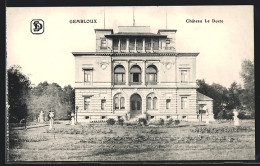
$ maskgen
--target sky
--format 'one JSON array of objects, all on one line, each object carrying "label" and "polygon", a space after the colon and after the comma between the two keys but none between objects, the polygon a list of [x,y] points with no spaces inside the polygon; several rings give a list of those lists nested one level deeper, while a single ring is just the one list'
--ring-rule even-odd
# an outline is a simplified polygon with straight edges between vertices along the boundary
[{"label": "sky", "polygon": [[[136,26],[150,26],[151,32],[156,33],[158,29],[166,29],[166,22],[168,29],[177,29],[176,38],[176,48],[177,52],[198,52],[196,74],[197,79],[205,79],[206,83],[218,83],[228,88],[234,80],[242,85],[242,80],[239,74],[241,71],[241,64],[244,59],[254,60],[254,41],[253,6],[158,6],[141,7],[136,6],[134,7],[32,7],[14,8],[8,7],[6,12],[7,32],[7,68],[12,65],[21,65],[23,73],[27,75],[33,84],[37,84],[46,80],[50,83],[55,82],[62,86],[69,85],[74,86],[75,78],[75,61],[72,52],[95,52],[95,34],[94,29],[104,28],[104,10],[105,12],[105,28],[114,29],[114,33],[118,32],[118,26],[133,26],[133,10],[134,12]],[[33,19],[42,19],[44,22],[44,33],[39,35],[32,34],[30,30],[30,24]],[[74,19],[79,20],[96,19],[98,23],[69,23]],[[202,23],[187,23],[187,19],[202,20]],[[223,23],[213,23],[212,19],[219,20],[223,20]],[[210,20],[210,23],[205,23],[205,19]]]}]

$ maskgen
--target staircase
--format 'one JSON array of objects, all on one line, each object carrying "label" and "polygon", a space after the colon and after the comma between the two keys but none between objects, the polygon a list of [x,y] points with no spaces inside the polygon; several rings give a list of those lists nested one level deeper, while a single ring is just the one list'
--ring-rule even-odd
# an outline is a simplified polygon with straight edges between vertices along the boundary
[{"label": "staircase", "polygon": [[127,121],[130,122],[138,122],[139,118],[146,118],[146,114],[132,114],[129,120]]}]

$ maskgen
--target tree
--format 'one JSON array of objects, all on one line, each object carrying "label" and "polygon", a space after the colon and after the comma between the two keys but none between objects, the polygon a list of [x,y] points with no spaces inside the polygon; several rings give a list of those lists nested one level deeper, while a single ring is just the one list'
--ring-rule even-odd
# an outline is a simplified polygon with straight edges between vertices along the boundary
[{"label": "tree", "polygon": [[197,85],[200,87],[196,90],[199,92],[213,99],[213,110],[214,118],[225,118],[223,117],[222,116],[223,115],[227,114],[225,113],[220,114],[221,116],[221,117],[217,116],[219,115],[219,113],[225,109],[225,106],[228,101],[227,94],[228,92],[226,88],[219,84],[214,83],[211,85],[207,84],[204,79],[202,80],[197,80]]},{"label": "tree", "polygon": [[31,120],[36,119],[39,114],[41,110],[45,113],[45,117],[48,117],[48,113],[51,108],[53,108],[55,112],[55,118],[58,119],[68,119],[70,114],[73,109],[74,111],[74,89],[69,85],[70,86],[65,86],[63,90],[57,83],[55,83],[49,84],[49,83],[45,81],[45,82],[39,84],[34,88],[32,89],[30,93],[30,97],[27,104],[28,104],[29,111],[31,116]]},{"label": "tree", "polygon": [[30,88],[30,83],[31,85],[29,78],[21,72],[22,68],[21,67],[17,65],[14,65],[7,69],[8,77],[8,103],[10,107],[9,108],[8,114],[10,122],[18,122],[22,119],[27,117],[27,111],[28,111],[26,103],[28,95]]},{"label": "tree", "polygon": [[255,88],[254,71],[254,65],[252,61],[248,60],[244,60],[242,63],[241,68],[242,66],[242,70],[240,74],[240,75],[243,80],[244,85],[244,89],[240,95],[239,97],[242,104],[250,111],[254,114],[255,108]]},{"label": "tree", "polygon": [[233,82],[228,90],[228,100],[227,107],[225,107],[229,110],[238,109],[236,108],[240,109],[241,107],[241,105],[239,97],[242,91],[242,89],[240,85],[239,85],[235,82]]}]

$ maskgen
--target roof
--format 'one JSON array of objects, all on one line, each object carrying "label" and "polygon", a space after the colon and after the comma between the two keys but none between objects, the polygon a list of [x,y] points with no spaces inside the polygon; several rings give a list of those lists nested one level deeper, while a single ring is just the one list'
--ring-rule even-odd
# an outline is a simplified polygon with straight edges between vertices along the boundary
[{"label": "roof", "polygon": [[125,36],[142,36],[157,37],[167,37],[167,35],[164,35],[152,33],[144,33],[132,32],[134,33],[130,32],[120,32],[118,33],[117,33],[109,35],[105,35],[105,37],[110,37]]},{"label": "roof", "polygon": [[200,101],[212,101],[213,99],[201,93],[197,92],[197,100]]},{"label": "roof", "polygon": [[159,28],[158,33],[163,32],[176,32],[178,30],[176,29],[160,29]]},{"label": "roof", "polygon": [[113,34],[113,29],[94,29],[95,33],[97,32],[95,31],[111,31]]},{"label": "roof", "polygon": [[133,56],[198,56],[199,53],[183,53],[167,52],[157,52],[151,53],[153,52],[147,53],[140,53],[128,52],[124,53],[116,52],[112,53],[114,52],[73,52],[71,53],[75,56],[100,56],[98,55],[103,56],[130,56],[128,55]]}]

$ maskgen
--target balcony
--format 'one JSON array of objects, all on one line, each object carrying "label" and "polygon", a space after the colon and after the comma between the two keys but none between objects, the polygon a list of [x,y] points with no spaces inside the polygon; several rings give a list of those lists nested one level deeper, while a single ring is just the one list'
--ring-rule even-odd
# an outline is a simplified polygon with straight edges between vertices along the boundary
[{"label": "balcony", "polygon": [[165,50],[174,50],[174,47],[164,47]]},{"label": "balcony", "polygon": [[157,82],[146,82],[146,85],[157,85]]},{"label": "balcony", "polygon": [[141,85],[143,83],[141,82],[129,82],[129,85]]},{"label": "balcony", "polygon": [[114,85],[125,85],[127,83],[123,82],[114,82]]}]

